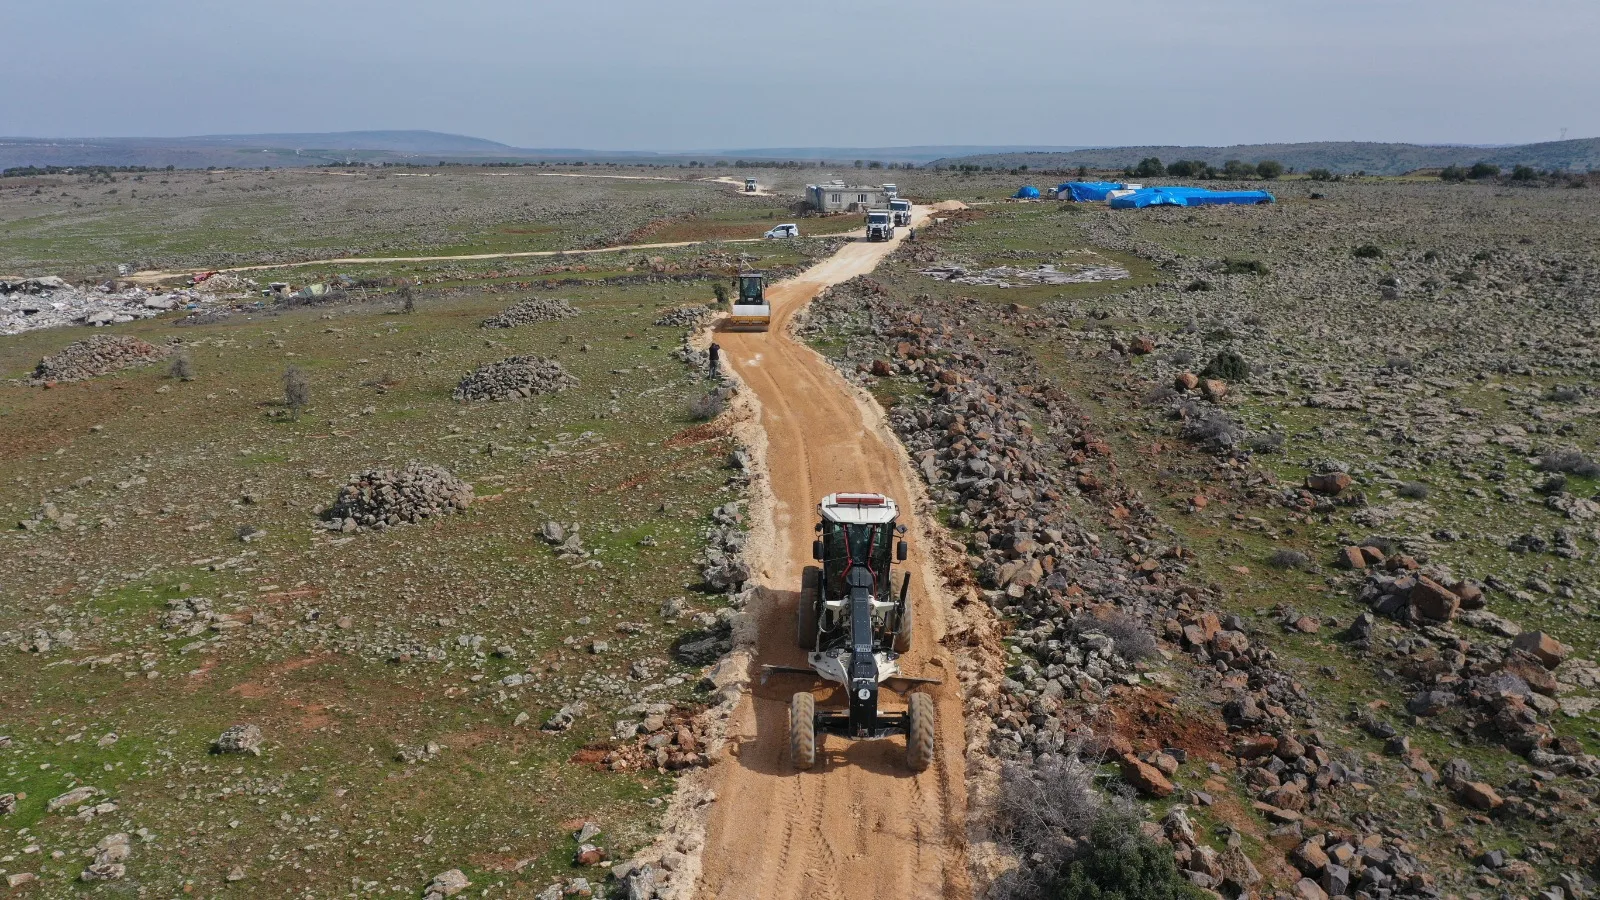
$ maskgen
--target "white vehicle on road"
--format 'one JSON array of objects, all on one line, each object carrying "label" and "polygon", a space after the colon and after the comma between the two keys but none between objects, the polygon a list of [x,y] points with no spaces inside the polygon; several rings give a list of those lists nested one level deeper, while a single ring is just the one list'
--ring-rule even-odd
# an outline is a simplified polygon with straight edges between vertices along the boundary
[{"label": "white vehicle on road", "polygon": [[912,222],[913,209],[910,200],[896,198],[890,201],[890,208],[896,226],[910,226]]},{"label": "white vehicle on road", "polygon": [[870,210],[866,216],[866,237],[869,242],[893,240],[895,234],[895,225],[893,215],[890,210]]},{"label": "white vehicle on road", "polygon": [[767,239],[796,238],[800,236],[797,224],[788,223],[778,225],[764,233],[763,237]]}]

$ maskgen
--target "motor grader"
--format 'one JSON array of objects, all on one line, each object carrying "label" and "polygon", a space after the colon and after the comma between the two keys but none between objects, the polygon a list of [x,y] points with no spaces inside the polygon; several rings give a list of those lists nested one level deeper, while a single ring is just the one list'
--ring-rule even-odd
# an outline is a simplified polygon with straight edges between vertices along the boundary
[{"label": "motor grader", "polygon": [[[906,735],[905,763],[913,771],[923,771],[932,763],[936,734],[934,698],[915,689],[939,680],[907,676],[900,671],[900,657],[912,648],[915,610],[909,598],[910,574],[903,571],[897,592],[893,583],[893,564],[907,561],[906,527],[897,523],[897,506],[892,499],[877,493],[834,493],[821,500],[812,557],[818,564],[803,568],[796,624],[798,645],[807,652],[808,668],[768,666],[767,671],[814,675],[844,687],[848,701],[846,709],[819,710],[811,690],[794,693],[790,709],[790,746],[793,765],[807,770],[816,763],[818,731],[854,740]],[[886,713],[879,709],[880,687],[906,696],[905,710]]]}]

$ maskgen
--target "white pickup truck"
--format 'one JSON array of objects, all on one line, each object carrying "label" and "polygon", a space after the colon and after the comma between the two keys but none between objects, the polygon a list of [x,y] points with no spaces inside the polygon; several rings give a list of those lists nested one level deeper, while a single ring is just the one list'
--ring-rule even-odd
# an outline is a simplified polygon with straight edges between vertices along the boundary
[{"label": "white pickup truck", "polygon": [[890,210],[870,210],[866,215],[866,222],[867,240],[871,242],[892,240],[895,235],[895,225],[893,214]]}]

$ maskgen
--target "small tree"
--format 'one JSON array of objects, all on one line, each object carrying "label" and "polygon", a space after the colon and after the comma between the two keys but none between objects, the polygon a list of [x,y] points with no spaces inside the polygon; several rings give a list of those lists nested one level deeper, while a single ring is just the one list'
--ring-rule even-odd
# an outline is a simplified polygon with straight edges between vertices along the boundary
[{"label": "small tree", "polygon": [[1158,157],[1149,157],[1144,159],[1133,169],[1132,174],[1138,177],[1161,177],[1165,172],[1165,168]]},{"label": "small tree", "polygon": [[168,377],[186,382],[194,379],[193,363],[187,353],[180,353],[174,356],[168,368]]},{"label": "small tree", "polygon": [[1275,160],[1263,160],[1257,163],[1256,168],[1257,173],[1260,178],[1268,180],[1274,180],[1281,176],[1284,172],[1284,166],[1279,162]]},{"label": "small tree", "polygon": [[408,282],[402,284],[398,289],[397,293],[401,301],[401,311],[405,314],[411,314],[415,312],[415,294],[413,286]]},{"label": "small tree", "polygon": [[1329,169],[1323,168],[1312,168],[1307,171],[1307,179],[1314,181],[1323,182],[1332,181],[1334,177],[1333,173]]},{"label": "small tree", "polygon": [[1518,165],[1514,167],[1510,177],[1514,181],[1530,181],[1535,180],[1538,176],[1538,172],[1530,166],[1522,165]]},{"label": "small tree", "polygon": [[1222,172],[1226,178],[1237,180],[1251,178],[1256,175],[1256,167],[1246,164],[1240,160],[1226,160]]},{"label": "small tree", "polygon": [[1462,182],[1466,180],[1467,176],[1467,170],[1455,165],[1449,165],[1442,169],[1439,176],[1443,181],[1450,182]]},{"label": "small tree", "polygon": [[286,368],[283,377],[285,402],[290,409],[295,420],[299,418],[301,410],[311,402],[311,388],[309,380],[303,370],[296,366],[291,365]]},{"label": "small tree", "polygon": [[1467,172],[1467,177],[1474,179],[1478,179],[1496,177],[1501,174],[1501,170],[1500,166],[1481,161],[1474,164]]},{"label": "small tree", "polygon": [[728,292],[726,286],[719,281],[714,283],[713,290],[718,305],[726,305],[728,296]]}]

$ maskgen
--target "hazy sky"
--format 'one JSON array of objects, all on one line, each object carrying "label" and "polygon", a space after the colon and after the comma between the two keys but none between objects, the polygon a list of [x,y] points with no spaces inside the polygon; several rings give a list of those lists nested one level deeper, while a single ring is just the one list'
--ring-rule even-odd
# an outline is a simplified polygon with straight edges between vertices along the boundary
[{"label": "hazy sky", "polygon": [[728,0],[212,0],[18,0],[4,4],[5,53],[0,53],[0,136],[127,136],[413,128],[463,133],[526,147],[688,149],[778,146],[876,146],[941,143],[1089,145],[1344,140],[1505,143],[1600,135],[1600,0],[1130,0],[1078,4],[1061,0],[732,2]]}]

